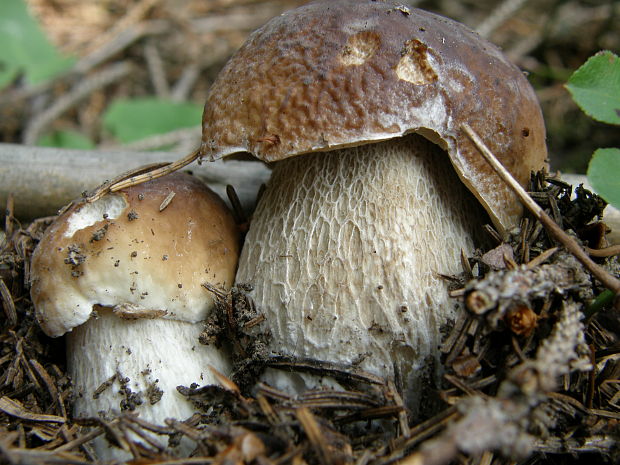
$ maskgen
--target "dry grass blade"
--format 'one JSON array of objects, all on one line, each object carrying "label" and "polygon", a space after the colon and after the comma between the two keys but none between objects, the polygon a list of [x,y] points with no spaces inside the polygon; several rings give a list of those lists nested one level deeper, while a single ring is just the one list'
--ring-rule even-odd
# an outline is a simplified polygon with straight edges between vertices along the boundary
[{"label": "dry grass blade", "polygon": [[256,397],[260,408],[262,412],[265,416],[270,425],[274,425],[278,424],[280,420],[277,413],[268,400],[264,395],[258,394]]},{"label": "dry grass blade", "polygon": [[558,251],[558,250],[557,246],[547,250],[542,253],[535,258],[528,262],[526,265],[528,269],[532,269],[542,264],[546,261],[554,254]]},{"label": "dry grass blade", "polygon": [[455,407],[449,407],[439,414],[413,427],[407,436],[401,436],[396,443],[396,447],[388,454],[372,461],[372,465],[388,465],[397,462],[403,465],[411,465],[408,461],[410,457],[401,460],[406,454],[408,450],[445,428],[451,422],[455,420],[460,416]]},{"label": "dry grass blade", "polygon": [[69,451],[75,449],[82,446],[90,441],[95,438],[104,433],[104,429],[100,427],[81,435],[77,438],[66,443],[54,449],[58,452]]},{"label": "dry grass blade", "polygon": [[348,423],[385,418],[391,418],[396,417],[405,410],[402,406],[394,405],[386,405],[381,407],[369,408],[360,410],[348,415],[345,415],[334,420],[335,423],[340,425]]},{"label": "dry grass blade", "polygon": [[376,407],[380,405],[376,398],[365,393],[353,391],[319,390],[314,390],[303,393],[298,397],[305,407],[312,407],[314,401],[318,405],[324,402],[328,405],[334,405],[342,408],[355,407],[367,407],[369,406]]},{"label": "dry grass blade", "polygon": [[[129,179],[149,173],[158,169],[167,167],[170,163],[161,162],[163,163],[155,163],[143,166],[141,166],[121,174],[111,180],[104,182],[85,198],[85,201],[90,202],[94,202],[106,194],[120,190],[127,186],[119,187],[113,190],[113,188],[123,183]],[[129,184],[129,186],[134,184]]]},{"label": "dry grass blade", "polygon": [[259,382],[256,387],[257,391],[259,397],[269,398],[283,403],[291,403],[293,398],[289,395],[273,387],[263,383]]}]

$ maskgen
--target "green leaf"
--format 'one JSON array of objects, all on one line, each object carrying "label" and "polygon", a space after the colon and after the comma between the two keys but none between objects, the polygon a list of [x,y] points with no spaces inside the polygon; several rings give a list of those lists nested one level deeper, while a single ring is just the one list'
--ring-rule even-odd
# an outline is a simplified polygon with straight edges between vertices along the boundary
[{"label": "green leaf", "polygon": [[611,124],[620,124],[620,57],[609,51],[602,51],[591,57],[578,69],[571,76],[566,86],[575,101],[587,115],[599,121]]},{"label": "green leaf", "polygon": [[140,99],[117,100],[110,105],[103,116],[104,126],[121,142],[126,143],[142,139],[149,136],[166,133],[177,129],[195,126],[199,125],[201,121],[202,107],[192,103],[176,102],[152,98],[144,98]]},{"label": "green leaf", "polygon": [[37,145],[41,146],[52,147],[78,149],[83,149],[87,150],[95,147],[95,144],[87,137],[77,131],[69,130],[59,130],[45,135],[38,140]]},{"label": "green leaf", "polygon": [[595,191],[609,203],[615,207],[620,209],[620,149],[614,148],[606,148],[602,149],[597,149],[594,153],[589,165],[587,174],[590,182]]},{"label": "green leaf", "polygon": [[72,65],[73,59],[62,56],[47,39],[39,27],[38,23],[29,14],[24,0],[0,0],[0,89],[12,82],[18,74],[24,73],[27,81],[33,84],[55,76]]}]

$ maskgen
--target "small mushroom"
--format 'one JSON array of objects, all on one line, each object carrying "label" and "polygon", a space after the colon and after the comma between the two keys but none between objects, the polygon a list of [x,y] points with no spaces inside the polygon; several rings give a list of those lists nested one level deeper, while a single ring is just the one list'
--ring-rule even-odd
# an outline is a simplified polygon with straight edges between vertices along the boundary
[{"label": "small mushroom", "polygon": [[[446,284],[438,274],[459,273],[461,249],[472,253],[487,215],[502,234],[517,226],[522,210],[516,198],[489,167],[459,127],[467,122],[520,183],[526,185],[531,171],[544,168],[546,155],[544,122],[534,92],[521,71],[507,60],[496,47],[455,21],[388,1],[319,1],[281,15],[254,32],[223,69],[210,90],[203,117],[202,155],[212,160],[242,151],[274,164],[272,177],[257,207],[242,252],[236,280],[254,285],[254,298],[265,314],[273,336],[272,351],[354,365],[381,376],[399,376],[409,405],[415,411],[421,397],[424,374],[434,375],[442,329],[456,314],[455,303],[448,298]],[[305,375],[271,374],[267,379],[281,387],[293,390],[316,386],[321,381]]]},{"label": "small mushroom", "polygon": [[[220,198],[200,182],[187,174],[175,173],[165,177],[107,195],[93,203],[76,203],[59,216],[48,229],[32,255],[31,294],[40,326],[51,337],[66,335],[68,370],[73,380],[76,395],[74,413],[77,417],[109,415],[124,410],[139,412],[140,418],[159,424],[169,417],[184,419],[195,413],[191,403],[176,390],[177,385],[205,384],[216,382],[209,370],[209,364],[225,374],[229,369],[229,358],[219,348],[200,346],[198,337],[213,303],[212,295],[200,285],[207,282],[225,289],[232,285],[238,258],[238,232],[229,210]],[[104,442],[96,443],[100,457],[116,457]]]}]

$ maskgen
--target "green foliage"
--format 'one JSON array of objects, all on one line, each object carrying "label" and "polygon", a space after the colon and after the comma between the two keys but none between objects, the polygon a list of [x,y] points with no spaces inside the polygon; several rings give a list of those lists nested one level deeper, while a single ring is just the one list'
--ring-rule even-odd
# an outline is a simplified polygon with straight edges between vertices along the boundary
[{"label": "green foliage", "polygon": [[192,103],[175,102],[153,98],[144,98],[140,99],[118,100],[112,103],[106,111],[103,117],[104,126],[122,143],[127,143],[145,138],[153,135],[165,133],[178,129],[195,126],[201,121],[202,107]]},{"label": "green foliage", "polygon": [[588,178],[593,188],[607,201],[615,206],[620,206],[620,149],[616,148],[606,148],[604,149],[597,149],[594,153],[588,168]]},{"label": "green foliage", "polygon": [[591,57],[578,69],[571,76],[566,86],[575,101],[585,113],[596,120],[611,124],[620,124],[620,58],[611,52],[603,51]]},{"label": "green foliage", "polygon": [[[573,73],[566,86],[575,101],[586,114],[599,121],[620,126],[620,57],[608,51],[602,51],[591,57],[578,69]],[[608,202],[620,209],[620,150],[614,148],[596,149],[588,169],[588,177],[594,189]]]},{"label": "green foliage", "polygon": [[54,147],[76,149],[85,149],[83,150],[94,149],[95,145],[91,140],[77,131],[69,130],[59,130],[45,135],[38,140],[37,145],[48,147]]},{"label": "green foliage", "polygon": [[73,60],[62,56],[47,39],[39,27],[38,23],[31,17],[23,0],[0,0],[0,88],[9,84],[22,72],[28,82],[34,84],[54,76],[72,65]]}]

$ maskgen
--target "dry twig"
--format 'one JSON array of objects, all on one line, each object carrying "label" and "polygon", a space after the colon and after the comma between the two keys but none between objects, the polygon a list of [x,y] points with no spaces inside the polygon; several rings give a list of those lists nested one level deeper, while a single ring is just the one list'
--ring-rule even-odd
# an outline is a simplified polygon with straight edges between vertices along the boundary
[{"label": "dry twig", "polygon": [[34,117],[25,129],[23,139],[25,145],[34,145],[37,141],[44,129],[62,114],[71,108],[81,100],[87,97],[97,90],[102,88],[128,75],[132,68],[130,62],[123,62],[111,65],[79,83],[68,93],[63,95],[44,111]]},{"label": "dry twig", "polygon": [[550,218],[539,205],[534,202],[531,198],[496,158],[490,150],[468,124],[464,123],[461,127],[465,133],[473,142],[485,159],[502,179],[515,193],[526,207],[543,225],[548,230],[550,234],[566,247],[603,285],[614,292],[617,296],[620,295],[620,280],[612,276],[600,266],[591,260],[587,253]]}]

